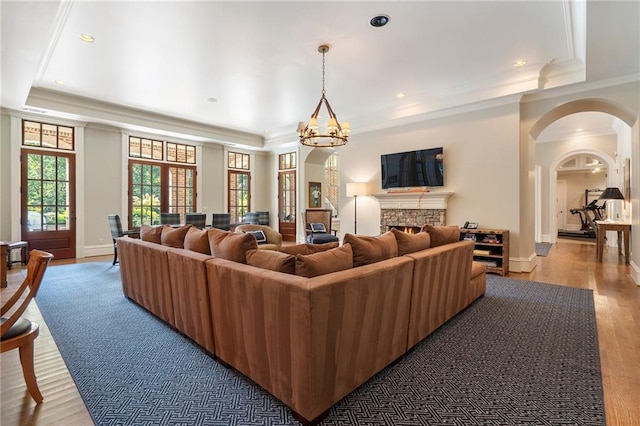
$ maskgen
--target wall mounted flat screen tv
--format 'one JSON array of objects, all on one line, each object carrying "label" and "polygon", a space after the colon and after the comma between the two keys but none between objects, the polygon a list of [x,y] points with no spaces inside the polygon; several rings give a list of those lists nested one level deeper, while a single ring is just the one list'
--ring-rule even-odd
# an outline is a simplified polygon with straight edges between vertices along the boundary
[{"label": "wall mounted flat screen tv", "polygon": [[437,148],[426,149],[390,154],[385,154],[381,155],[381,167],[382,189],[420,187],[433,187],[444,186],[443,150],[442,146]]}]

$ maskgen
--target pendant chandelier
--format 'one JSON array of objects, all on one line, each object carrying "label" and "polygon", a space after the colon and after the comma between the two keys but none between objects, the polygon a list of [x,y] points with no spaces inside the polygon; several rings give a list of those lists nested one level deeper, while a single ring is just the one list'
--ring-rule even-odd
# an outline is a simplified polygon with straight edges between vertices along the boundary
[{"label": "pendant chandelier", "polygon": [[[340,124],[325,95],[325,53],[329,51],[330,45],[322,45],[318,46],[318,50],[322,55],[322,95],[318,104],[311,116],[308,123],[300,122],[297,130],[301,144],[312,147],[333,147],[345,145],[348,141],[348,136],[350,132],[350,126],[348,122],[344,122]],[[318,120],[320,108],[323,103],[325,104],[329,118],[324,132],[319,131]]]}]

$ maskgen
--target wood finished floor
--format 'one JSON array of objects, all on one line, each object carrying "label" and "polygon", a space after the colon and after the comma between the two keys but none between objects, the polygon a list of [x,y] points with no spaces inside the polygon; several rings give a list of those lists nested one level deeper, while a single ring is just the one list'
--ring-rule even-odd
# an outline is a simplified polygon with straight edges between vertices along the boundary
[{"label": "wood finished floor", "polygon": [[[631,279],[629,266],[624,265],[616,250],[606,249],[603,264],[595,263],[595,245],[570,242],[559,242],[553,246],[548,256],[536,258],[537,267],[530,273],[510,273],[508,277],[593,289],[599,338],[607,424],[615,426],[640,425],[640,329],[640,287],[636,286]],[[36,340],[35,355],[35,368],[44,402],[38,406],[31,400],[24,383],[17,351],[12,351],[2,354],[0,382],[0,422],[1,426],[28,425],[89,425],[93,423],[36,305],[31,304],[27,317],[40,323],[41,333]],[[9,286],[1,291],[0,298],[3,303],[21,282],[20,268],[15,267],[9,273]],[[86,259],[81,261],[110,260],[109,256]],[[70,261],[53,261],[51,268]]]}]

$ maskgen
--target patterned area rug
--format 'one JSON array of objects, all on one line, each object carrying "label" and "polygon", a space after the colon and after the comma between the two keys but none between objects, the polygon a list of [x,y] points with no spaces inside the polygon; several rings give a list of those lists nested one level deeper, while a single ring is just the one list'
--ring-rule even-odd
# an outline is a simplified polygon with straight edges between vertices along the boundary
[{"label": "patterned area rug", "polygon": [[[523,281],[489,275],[487,294],[419,344],[396,364],[385,369],[333,407],[322,425],[421,425],[447,424],[468,425],[605,425],[597,332],[592,292],[588,290]],[[120,285],[119,268],[108,261],[49,267],[36,301],[96,425],[298,425],[283,404],[239,373],[224,367],[145,310],[123,297]]]},{"label": "patterned area rug", "polygon": [[535,243],[535,251],[537,256],[546,257],[548,254],[552,246],[551,243],[544,242],[542,243]]}]

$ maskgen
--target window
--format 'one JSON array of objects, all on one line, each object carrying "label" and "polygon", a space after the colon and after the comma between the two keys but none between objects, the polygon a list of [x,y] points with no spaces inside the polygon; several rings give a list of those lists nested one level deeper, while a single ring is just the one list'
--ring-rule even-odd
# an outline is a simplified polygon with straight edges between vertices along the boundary
[{"label": "window", "polygon": [[329,203],[329,206],[332,210],[332,217],[338,217],[339,199],[339,178],[338,159],[338,155],[334,153],[325,161],[325,191],[324,195],[325,201]]},{"label": "window", "polygon": [[296,153],[292,152],[279,155],[279,172],[278,176],[279,186],[278,193],[279,205],[279,209],[278,213],[280,222],[288,222],[295,223],[296,213]]},{"label": "window", "polygon": [[231,223],[239,223],[244,221],[246,213],[250,211],[250,180],[251,176],[250,171],[250,158],[249,154],[232,152],[228,152],[228,210],[231,215]]},{"label": "window", "polygon": [[27,146],[49,148],[70,151],[74,151],[74,129],[69,127],[23,120],[23,146]]},{"label": "window", "polygon": [[[137,228],[143,224],[152,225],[160,225],[160,212],[181,213],[181,221],[184,221],[184,214],[193,211],[196,205],[196,167],[187,164],[196,164],[195,147],[187,145],[135,137],[129,137],[129,156],[148,160],[129,159],[129,228]],[[185,165],[177,165],[172,163],[185,163]]]}]

